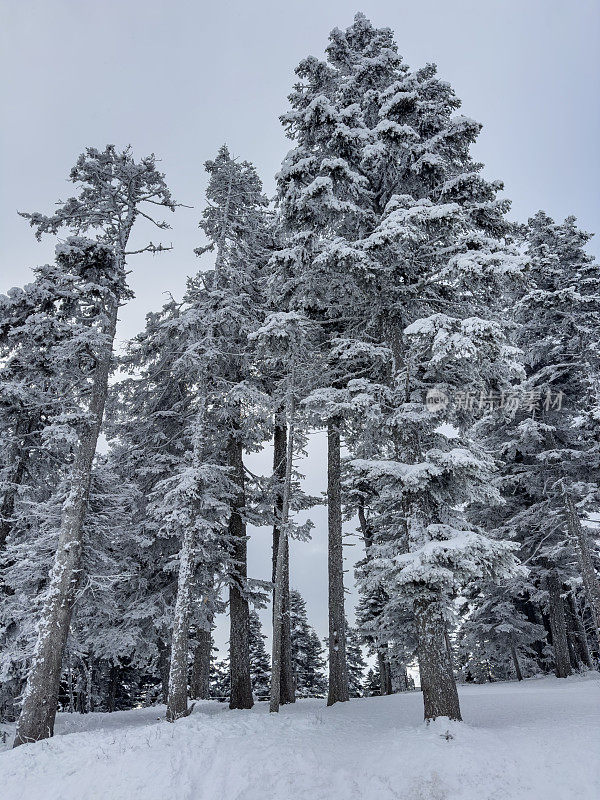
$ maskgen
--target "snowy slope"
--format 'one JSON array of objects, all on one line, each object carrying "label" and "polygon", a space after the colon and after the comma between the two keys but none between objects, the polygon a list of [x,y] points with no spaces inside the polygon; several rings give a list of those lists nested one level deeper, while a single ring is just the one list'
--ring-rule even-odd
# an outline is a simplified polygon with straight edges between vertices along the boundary
[{"label": "snowy slope", "polygon": [[0,754],[0,795],[11,800],[287,800],[529,800],[596,800],[600,795],[600,675],[593,673],[560,681],[554,678],[478,686],[462,686],[460,692],[465,724],[436,723],[428,728],[421,722],[422,704],[420,692],[359,700],[327,709],[322,701],[304,700],[276,715],[268,715],[267,703],[258,704],[251,712],[231,711],[216,702],[201,703],[191,716],[172,725],[162,721],[163,707],[108,714],[59,715],[55,739]]}]

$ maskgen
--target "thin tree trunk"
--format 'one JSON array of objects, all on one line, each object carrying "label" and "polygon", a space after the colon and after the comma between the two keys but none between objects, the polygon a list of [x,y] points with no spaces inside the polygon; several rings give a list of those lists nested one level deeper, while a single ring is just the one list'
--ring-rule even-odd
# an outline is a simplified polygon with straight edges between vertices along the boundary
[{"label": "thin tree trunk", "polygon": [[550,624],[552,632],[552,640],[555,658],[555,673],[558,678],[564,678],[571,674],[571,665],[569,653],[564,607],[561,592],[561,585],[558,573],[554,568],[547,575],[547,587],[549,595],[549,604]]},{"label": "thin tree trunk", "polygon": [[[196,635],[197,641],[194,651],[190,689],[190,696],[194,699],[201,699],[205,700],[210,698],[210,665],[212,646],[212,637],[210,629],[199,628]],[[213,622],[209,619],[209,625]]]},{"label": "thin tree trunk", "polygon": [[339,419],[329,421],[327,430],[328,450],[328,591],[329,615],[329,676],[327,706],[349,700],[348,679],[346,656],[344,598],[341,496],[341,468]]},{"label": "thin tree trunk", "polygon": [[567,493],[566,498],[570,531],[576,543],[583,584],[590,608],[598,640],[600,643],[600,582],[593,563],[588,535],[582,524],[573,500],[571,496]]},{"label": "thin tree trunk", "polygon": [[157,648],[159,653],[158,664],[159,673],[161,680],[161,695],[162,703],[166,705],[168,700],[169,673],[170,667],[170,648],[162,639],[158,639],[157,644]]},{"label": "thin tree trunk", "polygon": [[269,711],[273,713],[278,712],[281,703],[282,643],[283,617],[283,593],[284,567],[287,533],[284,522],[282,526],[279,536],[274,587],[273,634],[270,703]]},{"label": "thin tree trunk", "polygon": [[516,677],[518,681],[522,681],[523,677],[515,646],[512,643],[510,647],[511,656],[513,661]]},{"label": "thin tree trunk", "polygon": [[53,735],[63,660],[77,588],[81,573],[82,534],[91,478],[91,472],[106,401],[118,310],[118,300],[110,295],[106,310],[106,343],[104,351],[98,355],[91,391],[89,406],[89,420],[85,422],[74,456],[70,489],[63,506],[59,539],[38,629],[38,635],[15,737],[14,746],[43,739]]},{"label": "thin tree trunk", "polygon": [[588,643],[587,636],[581,617],[578,610],[576,601],[572,593],[567,595],[567,604],[573,624],[573,629],[577,645],[577,650],[581,663],[590,670],[593,666]]},{"label": "thin tree trunk", "polygon": [[67,673],[68,688],[68,692],[69,704],[68,709],[69,713],[73,713],[75,709],[74,708],[73,679],[72,681],[72,668],[71,663],[69,658],[68,670]]},{"label": "thin tree trunk", "polygon": [[229,533],[234,543],[233,558],[235,566],[229,593],[230,615],[230,652],[231,694],[229,707],[233,709],[250,709],[253,705],[251,682],[249,647],[249,610],[248,601],[245,595],[247,572],[247,553],[246,526],[243,517],[243,511],[245,504],[245,483],[242,446],[237,437],[230,436],[227,447],[229,465],[232,469],[232,478],[237,488],[236,496],[233,500],[229,524]]},{"label": "thin tree trunk", "polygon": [[78,667],[77,688],[77,694],[76,707],[79,714],[86,714],[85,695],[85,677],[83,664],[80,662]]},{"label": "thin tree trunk", "polygon": [[384,696],[387,694],[385,682],[386,676],[386,670],[387,666],[385,654],[383,653],[381,649],[377,649],[377,657],[380,680],[380,685],[379,692],[380,696]]},{"label": "thin tree trunk", "polygon": [[446,624],[443,615],[441,604],[438,600],[428,598],[415,602],[415,616],[418,646],[418,655],[420,675],[424,704],[424,717],[426,721],[442,716],[455,720],[462,720],[461,715],[458,694],[445,637]]},{"label": "thin tree trunk", "polygon": [[[289,557],[289,542],[287,538],[284,547],[284,554],[282,584],[282,620],[281,643],[281,676],[280,699],[281,704],[295,703],[295,683],[293,669],[291,641],[290,606]],[[273,474],[278,486],[275,499],[274,516],[276,520],[273,529],[272,582],[275,586],[277,558],[279,542],[279,527],[278,520],[282,520],[283,496],[283,484],[285,479],[286,465],[287,434],[286,430],[285,411],[278,411],[275,416],[274,434],[273,438],[274,446]],[[273,616],[275,612],[275,589],[273,589]]]},{"label": "thin tree trunk", "polygon": [[572,670],[574,671],[578,671],[580,667],[580,662],[576,647],[575,635],[570,623],[568,610],[568,606],[563,600],[563,605],[565,612],[565,618],[567,633],[567,642],[570,661]]},{"label": "thin tree trunk", "polygon": [[194,570],[194,537],[193,530],[189,527],[185,527],[180,557],[177,592],[171,648],[171,658],[169,676],[166,718],[170,723],[188,714],[187,694],[188,684],[188,660],[189,620]]},{"label": "thin tree trunk", "polygon": [[88,659],[88,665],[85,667],[86,671],[86,686],[85,703],[86,713],[90,713],[93,709],[92,702],[92,660],[90,656]]},{"label": "thin tree trunk", "polygon": [[113,664],[110,668],[109,677],[109,685],[107,705],[107,709],[109,713],[114,712],[116,707],[116,698],[119,681],[119,676],[120,672],[119,667]]},{"label": "thin tree trunk", "polygon": [[274,580],[272,665],[271,672],[270,703],[270,712],[277,713],[281,702],[282,688],[283,633],[284,629],[283,620],[286,571],[285,566],[286,554],[289,550],[287,525],[288,527],[294,449],[295,425],[294,417],[293,372],[290,378],[291,387],[288,387],[287,408],[288,423],[284,481],[283,486],[276,564]]}]

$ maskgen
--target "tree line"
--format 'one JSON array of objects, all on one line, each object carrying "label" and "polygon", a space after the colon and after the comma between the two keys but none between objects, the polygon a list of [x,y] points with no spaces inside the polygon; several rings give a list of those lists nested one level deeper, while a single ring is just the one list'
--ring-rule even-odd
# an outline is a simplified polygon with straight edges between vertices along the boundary
[{"label": "tree line", "polygon": [[[168,229],[164,215],[178,209],[154,155],[136,161],[130,148],[85,149],[69,175],[77,192],[51,214],[23,213],[38,237],[61,234],[53,264],[35,268],[33,282],[0,298],[0,603],[1,699],[6,714],[20,704],[15,745],[52,736],[57,707],[73,696],[73,663],[90,684],[93,666],[104,701],[161,685],[170,722],[190,713],[189,698],[209,695],[214,615],[229,610],[229,660],[215,668],[231,708],[249,709],[259,693],[268,694],[271,712],[303,693],[298,668],[299,597],[290,591],[289,539],[308,539],[311,525],[297,516],[320,500],[304,493],[297,466],[311,429],[327,433],[328,637],[327,705],[361,694],[361,644],[377,659],[366,684],[383,694],[411,686],[407,666],[418,662],[425,719],[461,717],[456,681],[516,678],[552,670],[561,678],[597,659],[600,610],[597,545],[588,516],[597,507],[599,454],[598,271],[574,218],[557,223],[541,211],[524,224],[511,222],[501,181],[488,180],[470,152],[482,126],[457,112],[461,102],[432,65],[413,70],[402,61],[390,29],[377,29],[360,13],[348,29],[332,31],[324,61],[311,56],[300,62],[283,124],[292,144],[277,176],[276,198],[269,202],[253,164],[235,159],[224,145],[207,165],[208,187],[200,221],[202,269],[188,280],[185,295],[148,314],[145,328],[119,353],[114,346],[118,313],[133,295],[126,280],[136,255],[167,250],[161,243],[130,244],[139,225]],[[349,634],[344,597],[343,521],[355,519],[365,548],[355,572],[360,594],[356,633]],[[247,574],[247,525],[272,527],[272,581],[258,581]],[[269,665],[253,610],[271,598],[274,644]],[[268,477],[250,473],[243,458],[271,443],[274,467]],[[320,672],[314,641],[308,667]],[[323,695],[326,685],[314,679],[310,692]],[[107,452],[97,449],[101,432],[109,442]]]}]

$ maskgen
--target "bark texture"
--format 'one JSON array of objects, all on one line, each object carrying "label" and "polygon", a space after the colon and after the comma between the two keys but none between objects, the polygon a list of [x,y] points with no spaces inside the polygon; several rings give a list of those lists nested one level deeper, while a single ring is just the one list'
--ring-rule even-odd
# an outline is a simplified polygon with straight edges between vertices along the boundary
[{"label": "bark texture", "polygon": [[177,594],[171,648],[171,658],[169,676],[166,719],[172,723],[188,713],[188,662],[189,640],[189,620],[194,570],[194,539],[192,531],[187,527],[184,534],[180,557]]},{"label": "bark texture", "polygon": [[600,582],[594,566],[587,531],[582,525],[577,509],[571,496],[567,494],[566,499],[570,532],[576,543],[583,584],[590,608],[597,638],[600,644]]},{"label": "bark texture", "polygon": [[230,709],[250,709],[253,705],[253,698],[251,686],[249,647],[249,606],[245,593],[247,573],[247,552],[246,527],[243,515],[245,504],[245,484],[242,445],[236,436],[230,436],[227,447],[229,465],[232,469],[232,477],[236,484],[237,489],[232,505],[229,523],[229,533],[234,543],[233,557],[235,566],[229,593],[230,611],[230,656],[231,686]]},{"label": "bark texture", "polygon": [[327,704],[329,706],[337,702],[349,701],[348,677],[346,657],[344,598],[341,494],[341,459],[340,452],[341,446],[338,420],[331,420],[328,425],[327,436],[328,440],[328,581],[329,627],[329,678]]},{"label": "bark texture", "polygon": [[81,570],[82,532],[90,485],[92,465],[102,421],[107,394],[119,303],[114,296],[107,301],[106,314],[106,346],[98,356],[91,389],[88,420],[84,424],[74,456],[70,489],[62,509],[61,526],[54,564],[51,572],[48,590],[42,610],[37,639],[13,746],[53,736],[63,658]]},{"label": "bark texture", "polygon": [[274,713],[278,712],[281,701],[282,689],[283,619],[286,572],[285,567],[286,555],[289,551],[288,538],[288,524],[291,493],[292,469],[295,442],[294,399],[291,387],[293,387],[293,371],[286,404],[286,413],[289,419],[285,452],[285,465],[281,507],[279,518],[279,531],[274,580],[272,662],[269,712]]},{"label": "bark texture", "polygon": [[578,610],[577,603],[572,593],[567,596],[566,604],[571,622],[571,628],[573,633],[574,645],[580,661],[586,668],[591,669],[593,665],[586,633],[584,625]]},{"label": "bark texture", "polygon": [[513,662],[516,677],[518,681],[522,681],[523,677],[515,646],[511,645],[510,649],[511,655]]},{"label": "bark texture", "polygon": [[274,713],[278,712],[281,702],[281,675],[283,612],[283,587],[284,555],[286,548],[287,533],[283,528],[280,533],[278,545],[274,591],[272,665],[270,695],[270,712]]},{"label": "bark texture", "polygon": [[558,572],[553,569],[548,573],[547,586],[549,597],[549,615],[552,634],[552,642],[555,658],[555,673],[557,677],[564,678],[571,674],[571,663],[568,644],[566,621],[563,601],[561,593],[562,588]]},{"label": "bark texture", "polygon": [[417,601],[415,605],[415,616],[418,646],[418,655],[421,685],[424,703],[424,717],[426,721],[442,717],[448,717],[453,720],[462,720],[458,695],[451,662],[445,638],[446,628],[441,605],[436,598],[428,598]]},{"label": "bark texture", "polygon": [[[295,703],[295,684],[292,659],[290,613],[289,554],[289,543],[287,537],[284,546],[282,573],[282,586],[281,657],[280,704]],[[273,472],[278,488],[275,500],[274,515],[276,520],[282,520],[283,502],[283,490],[286,468],[286,451],[287,433],[284,412],[278,412],[275,416],[274,434],[273,438],[274,448]],[[275,586],[280,524],[276,522],[273,528],[272,582]],[[275,587],[273,592],[273,616],[275,613]]]},{"label": "bark texture", "polygon": [[192,669],[190,688],[190,696],[194,699],[210,699],[210,665],[212,646],[212,638],[210,630],[202,628],[197,630]]}]

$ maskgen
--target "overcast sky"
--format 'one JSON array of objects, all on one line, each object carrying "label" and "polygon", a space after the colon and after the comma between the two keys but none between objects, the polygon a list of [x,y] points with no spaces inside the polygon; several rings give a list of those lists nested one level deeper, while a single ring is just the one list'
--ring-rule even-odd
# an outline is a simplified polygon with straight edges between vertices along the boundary
[{"label": "overcast sky", "polygon": [[[504,180],[515,218],[525,219],[541,207],[558,220],[574,213],[586,230],[598,230],[600,113],[600,0],[364,0],[354,8],[341,0],[210,0],[0,0],[1,142],[0,213],[0,292],[30,280],[30,266],[51,260],[54,244],[50,236],[40,245],[16,210],[51,211],[53,202],[72,191],[65,178],[83,147],[132,144],[137,155],[158,154],[175,198],[195,208],[178,210],[163,241],[172,242],[175,250],[156,257],[139,256],[130,263],[136,299],[122,311],[118,337],[127,339],[143,327],[145,312],[160,307],[167,291],[181,297],[186,277],[200,267],[191,250],[201,241],[197,227],[205,184],[203,164],[225,141],[236,156],[255,162],[270,196],[274,191],[274,174],[289,146],[277,117],[285,110],[297,62],[308,54],[322,56],[330,29],[349,25],[356,10],[363,10],[375,25],[392,27],[403,58],[411,67],[434,61],[463,102],[462,112],[485,124],[474,153],[486,164],[486,175]],[[322,509],[311,515],[317,524],[313,542],[293,547],[292,581],[307,597],[310,617],[322,637],[327,629],[325,515]],[[268,579],[267,532],[254,532],[250,545],[250,574]],[[305,467],[310,476],[309,492],[323,488],[323,436],[315,433],[311,457]],[[268,468],[269,454],[251,459],[251,468]],[[348,569],[360,552],[348,548]],[[216,638],[223,651],[224,632]],[[591,247],[600,255],[598,240]]]}]

